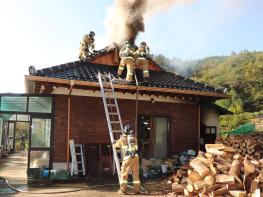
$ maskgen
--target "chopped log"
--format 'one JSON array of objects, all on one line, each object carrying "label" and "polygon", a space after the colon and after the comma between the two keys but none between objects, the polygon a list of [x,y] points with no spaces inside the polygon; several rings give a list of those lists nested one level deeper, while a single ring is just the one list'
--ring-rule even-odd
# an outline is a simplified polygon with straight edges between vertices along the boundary
[{"label": "chopped log", "polygon": [[243,163],[244,163],[244,169],[246,173],[246,174],[250,174],[255,172],[255,166],[251,163],[248,161],[247,157],[246,157]]},{"label": "chopped log", "polygon": [[208,167],[212,164],[214,163],[214,159],[213,158],[209,158],[209,159],[202,156],[198,156],[194,159],[198,159],[199,160]]},{"label": "chopped log", "polygon": [[224,150],[225,152],[236,153],[237,149],[236,151],[236,148],[227,146],[225,146]]},{"label": "chopped log", "polygon": [[222,184],[215,184],[211,186],[209,186],[203,189],[203,193],[206,194],[207,194],[218,189],[222,188]]},{"label": "chopped log", "polygon": [[173,183],[172,186],[172,191],[176,193],[183,193],[185,188],[186,188],[186,185],[184,184],[179,184]]},{"label": "chopped log", "polygon": [[187,172],[188,175],[192,173],[193,171],[190,169],[188,169]]},{"label": "chopped log", "polygon": [[215,181],[215,180],[214,176],[210,175],[209,175],[205,177],[204,180],[209,186],[213,185]]},{"label": "chopped log", "polygon": [[227,184],[227,186],[228,190],[244,190],[244,188],[243,184],[235,183],[229,183],[231,184]]},{"label": "chopped log", "polygon": [[215,175],[216,183],[235,183],[235,179],[234,176],[223,174],[217,174],[219,175]]},{"label": "chopped log", "polygon": [[204,177],[210,173],[210,169],[205,166],[201,161],[197,159],[194,159],[190,161],[190,165],[193,169],[194,168],[195,171],[198,172],[201,177]]},{"label": "chopped log", "polygon": [[211,175],[212,173],[214,175],[219,173],[219,170],[215,167],[212,165],[209,166],[209,167],[211,171]]},{"label": "chopped log", "polygon": [[230,168],[231,164],[232,163],[227,161],[229,160],[226,160],[226,159],[219,156],[215,158],[215,162],[217,162],[226,166]]},{"label": "chopped log", "polygon": [[260,165],[260,161],[256,160],[248,155],[245,157],[248,158],[251,164],[255,165],[256,167],[260,167],[261,163]]},{"label": "chopped log", "polygon": [[196,194],[194,192],[190,192],[186,189],[184,189],[184,195],[190,197],[194,196]]},{"label": "chopped log", "polygon": [[259,188],[258,180],[257,182],[254,178],[254,180],[252,180],[250,190],[253,194],[255,191],[256,190]]},{"label": "chopped log", "polygon": [[187,184],[186,188],[189,192],[193,192],[194,190],[194,186],[191,184]]},{"label": "chopped log", "polygon": [[229,171],[228,174],[234,176],[237,181],[241,184],[242,184],[242,182],[240,178],[239,179],[240,174],[241,164],[242,164],[240,160],[234,160],[232,163]]},{"label": "chopped log", "polygon": [[201,197],[208,197],[210,196],[202,193],[199,193],[198,196]]},{"label": "chopped log", "polygon": [[206,144],[205,147],[207,152],[208,152],[208,148],[209,149],[224,150],[225,147],[224,144]]},{"label": "chopped log", "polygon": [[213,158],[213,155],[209,153],[205,153],[205,157],[208,158]]},{"label": "chopped log", "polygon": [[221,188],[212,192],[211,195],[214,196],[221,196],[227,193],[228,192],[228,188],[225,186]]},{"label": "chopped log", "polygon": [[181,180],[181,183],[187,183],[187,177],[183,177]]},{"label": "chopped log", "polygon": [[263,183],[263,172],[260,172],[258,176],[258,179],[260,183]]},{"label": "chopped log", "polygon": [[177,174],[176,174],[179,178],[187,175],[187,171],[180,169],[178,171],[177,169]]},{"label": "chopped log", "polygon": [[237,160],[241,160],[239,161],[243,160],[243,156],[239,154],[235,154],[233,157],[233,159]]},{"label": "chopped log", "polygon": [[247,174],[245,173],[243,181],[244,190],[245,189],[247,193],[251,192],[251,189],[252,183],[254,179],[254,175],[252,174]]},{"label": "chopped log", "polygon": [[252,197],[261,197],[262,196],[260,192],[260,189],[256,189],[252,194]]},{"label": "chopped log", "polygon": [[190,182],[194,183],[198,181],[202,180],[202,177],[198,174],[200,173],[198,173],[194,171],[192,172],[188,175],[188,178],[192,181]]},{"label": "chopped log", "polygon": [[[217,137],[216,141],[219,143],[226,145],[224,146],[228,146],[239,149],[236,151],[238,152],[245,156],[247,153],[254,157],[260,158],[259,159],[263,157],[263,145],[262,147],[263,141],[263,134],[259,133],[254,133],[256,134],[235,135],[230,135],[226,137]],[[227,152],[227,148],[225,148],[224,151]]]},{"label": "chopped log", "polygon": [[204,188],[211,185],[207,184],[204,180],[200,180],[202,181],[195,182],[194,185],[195,190],[198,190]]},{"label": "chopped log", "polygon": [[215,162],[216,168],[219,170],[227,173],[228,172],[230,168],[229,167],[224,165],[225,164],[221,164],[217,162]]},{"label": "chopped log", "polygon": [[[181,185],[179,191],[186,196],[225,196],[248,196],[255,195],[258,189],[263,190],[263,160],[259,151],[250,156],[246,155],[237,154],[240,150],[240,149],[236,152],[232,151],[232,149],[228,152],[223,149],[210,148],[218,146],[216,145],[208,147],[209,152],[205,153],[203,152],[199,152],[198,156],[190,162],[189,168],[178,172],[173,179],[178,178],[178,183],[189,183],[182,187]],[[243,154],[252,149],[246,149],[252,146],[251,141],[241,136],[228,137],[229,143],[236,144],[240,143],[241,153]],[[263,155],[263,142],[260,146]],[[251,144],[248,147],[247,142]],[[255,140],[258,137],[254,136]],[[255,155],[258,155],[259,160]],[[259,146],[253,146],[254,148]]]},{"label": "chopped log", "polygon": [[226,155],[226,152],[211,148],[207,149],[207,152],[212,154],[214,155],[223,156],[221,157],[226,157],[227,153]]},{"label": "chopped log", "polygon": [[246,195],[246,191],[237,190],[233,190],[231,191],[230,189],[229,193],[234,197],[245,197]]}]

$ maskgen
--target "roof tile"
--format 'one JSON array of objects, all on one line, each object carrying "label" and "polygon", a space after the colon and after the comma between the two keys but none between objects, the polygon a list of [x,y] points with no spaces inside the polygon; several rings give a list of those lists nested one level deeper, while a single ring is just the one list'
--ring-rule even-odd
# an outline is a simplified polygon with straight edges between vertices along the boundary
[{"label": "roof tile", "polygon": [[[77,61],[69,63],[42,69],[37,71],[37,76],[51,77],[55,78],[75,80],[78,80],[94,82],[98,82],[97,74],[100,72],[103,73],[111,73],[115,77],[117,77],[117,71],[118,67],[92,63],[80,61]],[[192,80],[176,74],[170,72],[150,70],[150,77],[147,84],[144,83],[143,86],[177,89],[189,90],[207,92],[218,93],[222,94],[224,92],[217,88],[217,89],[209,85],[198,82]],[[136,69],[136,75],[139,83],[144,81],[143,78],[143,73],[141,69]],[[126,72],[126,68],[122,74],[122,78],[125,78]]]}]

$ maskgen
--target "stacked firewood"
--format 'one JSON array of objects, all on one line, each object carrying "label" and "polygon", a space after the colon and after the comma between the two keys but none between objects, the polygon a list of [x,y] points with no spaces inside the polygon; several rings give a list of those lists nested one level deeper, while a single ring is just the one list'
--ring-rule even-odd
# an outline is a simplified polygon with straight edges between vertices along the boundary
[{"label": "stacked firewood", "polygon": [[244,156],[247,154],[257,159],[261,159],[263,156],[263,133],[255,133],[253,134],[235,135],[231,135],[221,136],[217,137],[216,142],[216,143],[220,143],[236,148],[238,152],[239,153]]},{"label": "stacked firewood", "polygon": [[170,181],[173,182],[172,187],[173,193],[177,195],[192,196],[232,196],[236,197],[249,196],[256,196],[260,197],[260,194],[263,190],[263,159],[257,160],[248,155],[244,157],[241,154],[237,153],[235,148],[229,147],[222,144],[206,144],[206,153],[199,151],[197,157],[191,160],[188,168],[185,167],[178,170],[172,177]]}]

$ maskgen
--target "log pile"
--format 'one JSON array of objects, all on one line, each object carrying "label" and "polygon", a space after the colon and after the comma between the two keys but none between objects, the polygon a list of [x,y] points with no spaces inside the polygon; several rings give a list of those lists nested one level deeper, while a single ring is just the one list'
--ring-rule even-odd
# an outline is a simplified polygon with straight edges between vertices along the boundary
[{"label": "log pile", "polygon": [[216,142],[216,143],[220,144],[221,143],[225,145],[233,147],[237,149],[238,153],[239,153],[244,156],[247,154],[257,159],[261,159],[263,156],[263,134],[259,133],[255,133],[253,134],[235,135],[231,135],[221,136],[217,137]]},{"label": "log pile", "polygon": [[206,144],[206,153],[199,151],[197,157],[191,160],[188,168],[181,168],[174,174],[170,180],[172,183],[172,192],[178,196],[182,195],[187,196],[229,196],[240,197],[245,196],[260,197],[263,193],[263,159],[257,160],[248,155],[242,156],[241,154],[237,153],[235,148],[229,147],[222,144]]}]

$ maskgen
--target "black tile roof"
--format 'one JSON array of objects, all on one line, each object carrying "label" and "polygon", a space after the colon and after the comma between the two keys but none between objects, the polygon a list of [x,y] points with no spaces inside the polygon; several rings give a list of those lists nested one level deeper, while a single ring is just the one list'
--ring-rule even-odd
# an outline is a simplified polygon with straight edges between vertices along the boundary
[{"label": "black tile roof", "polygon": [[[42,69],[37,71],[36,75],[39,76],[56,78],[72,80],[77,80],[93,82],[98,82],[97,76],[98,72],[105,73],[110,73],[117,78],[117,72],[118,66],[110,66],[101,64],[97,64],[81,61],[77,61],[69,63]],[[212,93],[217,93],[221,94],[224,92],[220,89],[217,89],[211,86],[198,82],[192,80],[176,74],[170,72],[160,71],[156,71],[150,70],[150,76],[149,80],[147,84],[143,83],[140,85],[151,87],[156,87],[176,89],[186,90],[197,91]],[[136,75],[139,83],[143,82],[142,71],[141,69],[136,69]],[[123,73],[122,78],[124,79],[126,75],[126,68]]]}]

